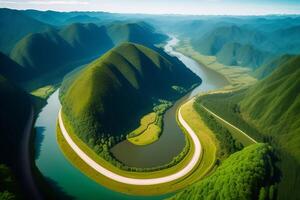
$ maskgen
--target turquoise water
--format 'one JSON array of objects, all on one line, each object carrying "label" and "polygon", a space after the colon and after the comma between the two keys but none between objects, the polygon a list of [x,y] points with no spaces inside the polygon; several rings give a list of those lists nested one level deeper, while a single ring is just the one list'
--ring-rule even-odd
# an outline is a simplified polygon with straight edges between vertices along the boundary
[{"label": "turquoise water", "polygon": [[[86,199],[91,200],[95,199],[124,200],[128,199],[137,200],[147,200],[152,199],[154,200],[163,199],[171,195],[164,195],[147,197],[126,195],[118,192],[113,191],[95,182],[83,174],[66,159],[60,150],[56,140],[56,122],[60,105],[58,97],[58,90],[48,98],[47,105],[42,110],[36,122],[35,126],[37,130],[35,143],[36,149],[36,165],[44,176],[55,186],[56,190],[61,192],[76,199]],[[203,83],[190,94],[192,95],[201,91],[205,91],[223,86],[226,83],[217,75],[207,71],[197,63],[191,59],[179,53],[173,51],[171,47],[176,43],[175,38],[169,41],[168,45],[166,45],[166,51],[178,57],[188,67],[197,74],[201,76]],[[172,113],[166,116],[175,118],[175,114]]]},{"label": "turquoise water", "polygon": [[98,184],[86,176],[73,166],[70,163],[64,156],[60,150],[56,140],[56,121],[60,105],[58,98],[58,90],[48,98],[48,103],[42,110],[36,122],[37,134],[36,146],[39,148],[39,152],[36,159],[36,163],[39,169],[44,176],[51,179],[51,181],[65,193],[77,199],[109,199],[113,200],[118,199],[135,199],[139,200],[158,199],[162,199],[167,196],[149,197],[130,196],[117,192],[108,189],[103,186]]}]

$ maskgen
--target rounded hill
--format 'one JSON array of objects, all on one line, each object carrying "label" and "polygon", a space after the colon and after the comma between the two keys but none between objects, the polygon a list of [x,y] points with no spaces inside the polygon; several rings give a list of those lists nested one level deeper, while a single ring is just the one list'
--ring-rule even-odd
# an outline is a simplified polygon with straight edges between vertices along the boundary
[{"label": "rounded hill", "polygon": [[173,88],[176,86],[188,90],[191,86],[200,81],[195,75],[182,64],[180,65],[172,59],[168,59],[155,51],[141,45],[130,43],[123,43],[123,44],[111,50],[101,57],[90,64],[85,69],[63,84],[60,94],[64,116],[74,129],[79,136],[86,142],[91,138],[96,139],[105,138],[109,136],[119,136],[126,133],[133,128],[138,126],[140,118],[153,109],[153,105],[157,100],[162,99],[171,100],[183,95]]}]

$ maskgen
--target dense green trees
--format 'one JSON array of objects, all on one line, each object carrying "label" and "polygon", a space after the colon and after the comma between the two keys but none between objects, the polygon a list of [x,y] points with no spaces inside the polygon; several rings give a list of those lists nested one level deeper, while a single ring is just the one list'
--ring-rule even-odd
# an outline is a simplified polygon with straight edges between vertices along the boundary
[{"label": "dense green trees", "polygon": [[265,144],[259,143],[247,147],[240,151],[233,154],[218,167],[214,173],[208,177],[185,189],[170,199],[225,199],[231,200],[235,199],[237,200],[244,199],[273,199],[274,195],[273,177],[274,175],[273,156],[273,151],[271,147]]},{"label": "dense green trees", "polygon": [[299,196],[299,191],[295,189],[300,186],[299,172],[300,166],[299,162],[300,156],[300,136],[299,138],[300,125],[299,104],[300,84],[299,80],[300,74],[299,66],[300,60],[300,56],[289,56],[279,59],[279,66],[271,75],[247,89],[225,94],[216,94],[204,96],[200,99],[203,105],[204,105],[217,114],[247,133],[256,140],[270,143],[274,148],[279,158],[278,165],[281,171],[278,194],[280,199],[288,199],[293,197],[294,195]]},{"label": "dense green trees", "polygon": [[202,107],[202,103],[200,98],[199,98],[195,101],[194,106],[195,110],[199,113],[203,120],[210,129],[215,133],[216,137],[220,143],[219,157],[223,159],[227,157],[231,154],[243,148],[243,145],[238,141],[234,139],[229,131],[219,123],[218,123],[214,117],[210,114]]},{"label": "dense green trees", "polygon": [[19,11],[4,8],[0,8],[0,51],[5,52],[3,53],[9,54],[9,53],[16,43],[25,36],[30,33],[35,32],[45,31],[48,28],[50,28],[50,25],[46,24],[28,16]]},{"label": "dense green trees", "polygon": [[[156,32],[154,28],[148,24],[143,22],[119,22],[107,23],[104,25],[99,25],[91,23],[79,23],[69,24],[69,21],[63,26],[59,26],[55,27],[37,20],[33,18],[45,19],[36,15],[41,15],[45,14],[32,11],[24,12],[15,10],[5,9],[0,9],[0,59],[2,59],[1,51],[11,58],[15,62],[22,66],[20,71],[16,71],[16,76],[22,74],[21,78],[26,81],[36,79],[42,75],[44,79],[52,79],[57,75],[61,77],[74,67],[92,60],[96,57],[101,55],[107,51],[123,42],[133,42],[145,45],[151,47],[155,44],[166,40],[167,36]],[[73,18],[79,13],[56,13],[57,15],[63,15],[67,18]],[[40,78],[35,82],[46,82]],[[55,13],[47,13],[50,15]],[[19,31],[14,31],[19,28]]]},{"label": "dense green trees", "polygon": [[[138,127],[141,117],[150,112],[156,112],[158,116],[157,125],[162,128],[163,113],[172,105],[172,101],[183,95],[182,91],[188,91],[198,83],[200,79],[177,60],[167,55],[162,56],[157,52],[143,46],[131,43],[125,43],[108,52],[100,58],[96,60],[83,70],[68,77],[64,82],[60,91],[60,98],[65,119],[71,126],[77,135],[87,144],[105,159],[109,160],[117,165],[121,165],[110,154],[109,149],[118,142],[125,139],[127,134]],[[182,155],[176,158],[174,162],[178,162],[183,156]],[[183,89],[179,90],[174,90],[174,85]]]}]

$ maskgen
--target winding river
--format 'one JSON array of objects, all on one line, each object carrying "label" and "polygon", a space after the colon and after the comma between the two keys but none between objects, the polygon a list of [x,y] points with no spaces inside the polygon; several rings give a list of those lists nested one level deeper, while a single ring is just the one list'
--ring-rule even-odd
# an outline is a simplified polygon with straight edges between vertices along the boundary
[{"label": "winding river", "polygon": [[[199,65],[197,62],[181,53],[174,51],[173,47],[180,41],[177,38],[173,37],[166,45],[164,49],[169,54],[175,56],[182,61],[185,65],[202,79],[202,84],[176,102],[173,107],[172,107],[165,113],[163,121],[164,123],[163,132],[159,140],[152,144],[144,146],[138,146],[133,144],[126,140],[114,146],[111,151],[116,158],[124,163],[129,166],[145,168],[146,167],[153,167],[166,164],[172,161],[173,158],[181,152],[185,145],[185,138],[176,120],[176,112],[179,106],[187,99],[192,97],[200,92],[214,89],[222,87],[228,82],[222,77],[218,74]],[[160,156],[153,156],[158,155]]]},{"label": "winding river", "polygon": [[[58,97],[58,90],[49,97],[46,105],[42,110],[36,122],[35,126],[37,130],[35,143],[36,149],[36,164],[42,174],[46,177],[56,190],[67,196],[73,197],[77,199],[108,199],[112,200],[117,199],[139,199],[143,200],[154,199],[163,199],[169,195],[145,197],[137,196],[130,196],[110,190],[88,178],[76,168],[65,158],[56,141],[56,125],[58,113],[61,106]],[[180,53],[175,51],[173,48],[178,42],[177,38],[173,37],[165,46],[166,52],[177,57],[189,68],[202,79],[202,84],[187,95],[178,100],[172,108],[167,111],[164,117],[164,131],[159,141],[144,147],[135,146],[130,143],[125,141],[115,146],[112,151],[117,158],[129,165],[143,167],[155,166],[167,163],[176,155],[181,151],[184,146],[184,137],[176,121],[176,111],[179,105],[185,100],[202,91],[206,91],[222,87],[228,82],[220,75],[200,65],[192,59],[187,57]]]}]

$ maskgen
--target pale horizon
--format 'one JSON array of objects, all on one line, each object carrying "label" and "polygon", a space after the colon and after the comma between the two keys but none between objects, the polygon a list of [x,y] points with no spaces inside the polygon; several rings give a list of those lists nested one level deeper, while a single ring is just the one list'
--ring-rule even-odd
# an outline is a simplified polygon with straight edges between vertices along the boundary
[{"label": "pale horizon", "polygon": [[170,2],[154,0],[150,2],[143,0],[114,0],[116,1],[102,0],[98,1],[94,0],[74,1],[76,0],[30,0],[26,1],[16,0],[0,0],[0,7],[21,10],[31,9],[44,11],[48,10],[64,12],[78,11],[105,12],[115,13],[134,14],[170,15],[209,15],[248,16],[277,15],[300,15],[300,2],[293,0],[289,1],[283,0],[255,0],[250,2],[233,0],[187,0],[184,2],[178,0],[174,0],[171,7]]}]

